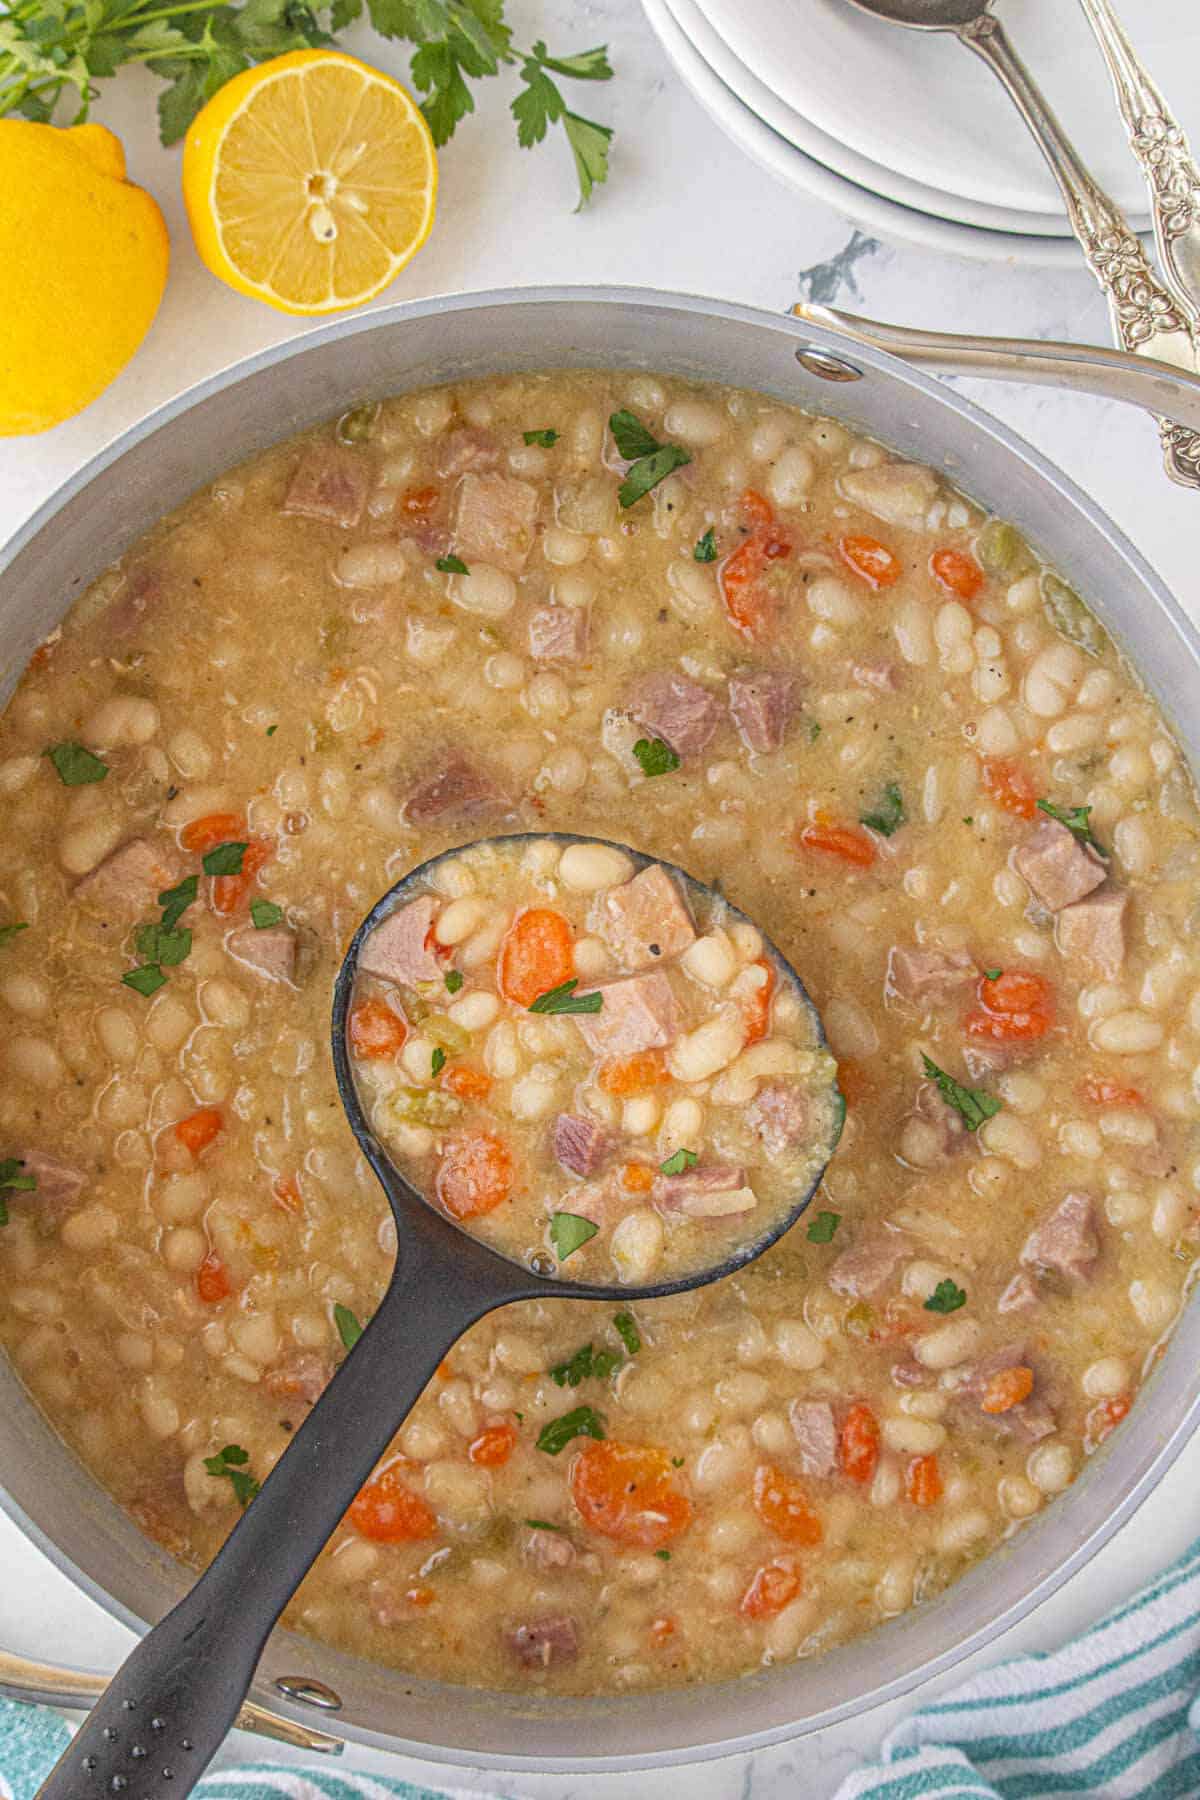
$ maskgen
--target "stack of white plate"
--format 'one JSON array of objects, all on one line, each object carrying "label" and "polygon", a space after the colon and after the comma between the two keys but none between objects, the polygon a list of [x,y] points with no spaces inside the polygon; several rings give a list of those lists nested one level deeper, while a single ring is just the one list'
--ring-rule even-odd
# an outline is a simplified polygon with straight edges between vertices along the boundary
[{"label": "stack of white plate", "polygon": [[[949,34],[904,30],[862,14],[843,0],[642,0],[650,22],[685,83],[731,138],[781,179],[817,196],[879,234],[975,257],[1064,265],[1080,260],[1057,188],[1020,118],[993,75]],[[1001,0],[1001,16],[1088,165],[1140,231],[1148,226],[1147,198],[1098,50],[1076,0]],[[1200,0],[1122,0],[1126,23],[1192,141],[1200,146]]]}]

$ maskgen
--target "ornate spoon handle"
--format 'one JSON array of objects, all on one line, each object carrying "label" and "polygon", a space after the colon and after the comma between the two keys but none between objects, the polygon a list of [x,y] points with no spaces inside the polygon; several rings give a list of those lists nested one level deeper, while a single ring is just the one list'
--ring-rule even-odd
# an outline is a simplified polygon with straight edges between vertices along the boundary
[{"label": "ornate spoon handle", "polygon": [[1160,263],[1194,329],[1200,329],[1200,170],[1192,156],[1184,133],[1130,41],[1108,0],[1079,0],[1108,67],[1132,149],[1143,170],[1150,193],[1155,237]]},{"label": "ornate spoon handle", "polygon": [[[961,41],[984,61],[1002,81],[1035,138],[1063,193],[1072,227],[1095,277],[1108,299],[1116,341],[1128,351],[1193,370],[1197,367],[1196,345],[1191,325],[1169,291],[1161,284],[1121,210],[1092,178],[995,16],[986,13],[959,30]],[[1158,421],[1167,475],[1181,485],[1200,490],[1200,434],[1165,418]]]}]

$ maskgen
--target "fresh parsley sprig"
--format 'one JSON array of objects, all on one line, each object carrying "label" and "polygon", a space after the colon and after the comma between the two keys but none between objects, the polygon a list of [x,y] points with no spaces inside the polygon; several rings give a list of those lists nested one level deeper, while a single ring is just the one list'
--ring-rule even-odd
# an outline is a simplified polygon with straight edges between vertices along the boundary
[{"label": "fresh parsley sprig", "polygon": [[216,1478],[228,1478],[239,1504],[243,1509],[254,1499],[260,1490],[261,1483],[250,1474],[246,1466],[249,1462],[249,1453],[240,1445],[232,1444],[226,1446],[215,1455],[204,1458],[204,1465],[208,1474]]},{"label": "fresh parsley sprig", "polygon": [[932,1061],[926,1054],[922,1056],[925,1077],[935,1083],[942,1098],[958,1112],[968,1130],[974,1132],[987,1120],[1002,1111],[1002,1102],[984,1091],[966,1088]]}]

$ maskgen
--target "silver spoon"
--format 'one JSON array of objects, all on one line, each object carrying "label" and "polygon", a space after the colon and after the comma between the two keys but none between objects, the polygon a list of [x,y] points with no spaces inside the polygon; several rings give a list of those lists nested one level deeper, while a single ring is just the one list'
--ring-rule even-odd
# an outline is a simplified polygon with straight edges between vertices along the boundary
[{"label": "silver spoon", "polygon": [[[639,1287],[567,1281],[513,1261],[467,1233],[431,1204],[402,1175],[369,1124],[354,1079],[347,1026],[360,953],[375,927],[424,887],[439,863],[462,852],[461,845],[413,869],[377,903],[354,935],[333,987],[332,1053],[339,1094],[356,1139],[382,1184],[397,1227],[398,1249],[390,1284],[373,1318],[212,1562],[182,1601],[142,1639],[113,1678],[39,1792],[39,1800],[175,1800],[191,1791],[238,1715],[271,1629],[450,1347],[470,1325],[500,1306],[525,1298],[639,1301],[709,1284],[760,1255],[790,1227],[810,1203],[836,1144],[843,1107],[837,1108],[825,1160],[783,1219],[718,1262],[681,1278]],[[765,938],[763,953],[812,1018],[818,1044],[825,1042],[817,1011],[792,966]],[[675,866],[617,844],[638,870],[654,862],[672,873],[692,899],[710,906],[717,896]],[[550,837],[563,844],[601,842],[568,834],[537,833],[487,842],[509,843]],[[735,922],[745,916],[723,901]]]},{"label": "silver spoon", "polygon": [[[1107,296],[1116,342],[1128,351],[1195,371],[1198,351],[1189,322],[1155,272],[1121,209],[1093,178],[990,7],[990,0],[847,0],[861,11],[894,24],[925,30],[951,32],[996,74],[1024,118],[1061,190],[1073,229],[1097,282]],[[1200,490],[1200,433],[1168,418],[1158,419],[1166,472],[1180,485]]]}]

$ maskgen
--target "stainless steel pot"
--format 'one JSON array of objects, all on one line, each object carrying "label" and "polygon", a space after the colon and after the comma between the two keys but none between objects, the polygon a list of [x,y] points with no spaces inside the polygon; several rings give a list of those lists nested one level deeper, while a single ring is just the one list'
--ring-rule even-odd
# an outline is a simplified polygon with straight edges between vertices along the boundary
[{"label": "stainless steel pot", "polygon": [[[1200,759],[1200,639],[1136,550],[1068,479],[996,421],[935,381],[860,343],[852,350],[859,380],[834,379],[846,340],[817,326],[721,303],[642,290],[582,289],[501,292],[399,306],[331,325],[241,364],[166,405],[102,453],[37,514],[0,560],[0,692],[7,696],[32,650],[86,584],[155,520],[235,461],[368,397],[491,372],[566,367],[640,367],[749,387],[846,420],[909,456],[936,466],[981,503],[1015,521],[1044,555],[1069,575],[1142,672],[1195,763]],[[253,1696],[305,1723],[333,1725],[360,1740],[445,1762],[551,1770],[620,1769],[731,1754],[814,1730],[898,1695],[998,1636],[1078,1570],[1124,1522],[1177,1455],[1200,1414],[1200,1308],[1190,1306],[1132,1416],[1064,1497],[937,1600],[824,1657],[721,1686],[597,1701],[549,1700],[447,1688],[370,1665],[283,1631],[271,1638]],[[0,1370],[0,1502],[33,1541],[98,1602],[134,1628],[157,1619],[182,1595],[188,1577],[101,1491],[49,1428],[6,1363]],[[336,1716],[282,1698],[307,1677],[342,1699]]]}]

